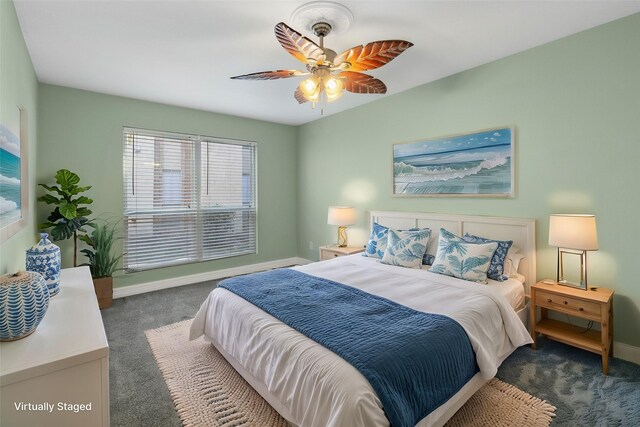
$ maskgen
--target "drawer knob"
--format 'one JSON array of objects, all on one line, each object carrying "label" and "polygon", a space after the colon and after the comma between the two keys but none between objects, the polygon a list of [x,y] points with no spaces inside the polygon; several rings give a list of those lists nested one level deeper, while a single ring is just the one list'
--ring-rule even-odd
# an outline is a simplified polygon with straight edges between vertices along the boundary
[{"label": "drawer knob", "polygon": [[579,307],[579,311],[583,311],[585,310],[581,307]]},{"label": "drawer knob", "polygon": [[338,254],[334,254],[334,257],[338,257]]},{"label": "drawer knob", "polygon": [[568,301],[567,302],[566,300],[562,302],[566,305],[568,304]]},{"label": "drawer knob", "polygon": [[550,303],[553,301],[549,298],[548,300],[547,298],[547,302]]}]

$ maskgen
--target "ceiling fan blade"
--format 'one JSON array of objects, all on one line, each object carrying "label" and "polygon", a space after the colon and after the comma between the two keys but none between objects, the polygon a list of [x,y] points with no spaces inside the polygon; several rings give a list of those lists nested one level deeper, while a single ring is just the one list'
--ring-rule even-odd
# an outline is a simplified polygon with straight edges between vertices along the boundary
[{"label": "ceiling fan blade", "polygon": [[296,76],[300,76],[309,74],[310,73],[297,70],[278,70],[274,71],[268,71],[258,72],[244,75],[234,76],[230,79],[253,80],[269,80],[287,78]]},{"label": "ceiling fan blade", "polygon": [[356,46],[347,50],[336,57],[334,61],[335,66],[339,66],[342,62],[347,62],[351,64],[348,70],[356,72],[369,70],[381,67],[391,61],[407,49],[414,45],[413,43],[402,40],[385,40],[372,42],[364,46]]},{"label": "ceiling fan blade", "polygon": [[302,104],[309,101],[304,97],[304,96],[300,88],[298,87],[294,93],[294,98],[299,102],[297,103]]},{"label": "ceiling fan blade", "polygon": [[323,62],[324,54],[321,48],[311,40],[294,30],[284,23],[280,22],[275,27],[275,34],[277,39],[284,49],[300,61],[306,63],[308,58],[318,62]]},{"label": "ceiling fan blade", "polygon": [[344,71],[337,76],[344,79],[344,89],[350,92],[361,94],[385,94],[387,90],[386,85],[380,80],[371,76],[362,73],[349,71]]}]

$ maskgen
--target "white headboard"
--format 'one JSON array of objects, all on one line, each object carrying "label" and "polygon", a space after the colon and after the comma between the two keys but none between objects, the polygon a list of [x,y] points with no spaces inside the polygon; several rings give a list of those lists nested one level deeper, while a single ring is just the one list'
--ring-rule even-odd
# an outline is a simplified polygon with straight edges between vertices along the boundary
[{"label": "white headboard", "polygon": [[531,219],[445,214],[383,211],[371,211],[369,221],[370,228],[374,221],[385,226],[397,229],[405,229],[414,227],[423,228],[427,227],[432,230],[428,245],[427,252],[435,255],[439,236],[439,229],[443,228],[459,236],[467,233],[498,240],[512,240],[514,245],[520,249],[520,253],[524,255],[519,267],[519,273],[524,275],[526,279],[525,286],[526,293],[529,294],[529,285],[536,282],[536,257],[535,234],[535,220]]}]

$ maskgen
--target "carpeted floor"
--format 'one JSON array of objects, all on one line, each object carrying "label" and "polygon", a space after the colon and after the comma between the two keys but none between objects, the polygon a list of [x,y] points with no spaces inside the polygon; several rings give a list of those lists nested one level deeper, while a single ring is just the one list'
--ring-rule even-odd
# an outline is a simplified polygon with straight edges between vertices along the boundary
[{"label": "carpeted floor", "polygon": [[[180,287],[115,300],[112,307],[102,311],[103,318],[110,348],[110,379],[111,427],[157,426],[181,426],[161,374],[154,360],[144,331],[193,317],[207,295],[215,286],[215,281]],[[537,352],[526,346],[519,349],[500,367],[497,377],[557,406],[556,417],[551,426],[625,426],[634,427],[640,425],[640,366],[617,359],[611,360],[609,376],[602,375],[600,356],[540,338]]]}]

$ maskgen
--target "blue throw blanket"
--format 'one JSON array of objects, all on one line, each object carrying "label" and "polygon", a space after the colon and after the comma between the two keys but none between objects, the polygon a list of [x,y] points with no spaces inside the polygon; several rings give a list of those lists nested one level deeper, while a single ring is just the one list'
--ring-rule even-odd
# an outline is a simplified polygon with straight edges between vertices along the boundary
[{"label": "blue throw blanket", "polygon": [[454,320],[445,316],[420,312],[394,302],[345,285],[289,269],[283,269],[226,279],[218,285],[240,296],[340,356],[361,372],[377,393],[391,426],[413,426],[458,391],[478,370],[471,344],[463,328]]}]

